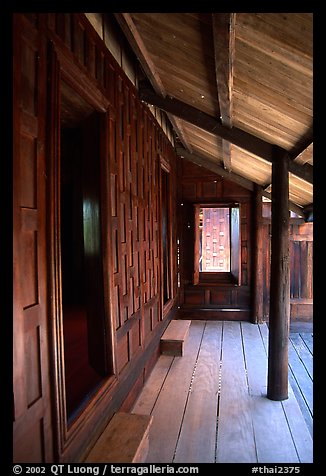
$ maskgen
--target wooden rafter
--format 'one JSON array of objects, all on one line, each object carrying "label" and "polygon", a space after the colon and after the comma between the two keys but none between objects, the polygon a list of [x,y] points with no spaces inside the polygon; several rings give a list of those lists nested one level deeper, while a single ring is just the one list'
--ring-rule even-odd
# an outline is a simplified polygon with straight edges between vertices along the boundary
[{"label": "wooden rafter", "polygon": [[301,164],[306,164],[307,162],[313,154],[313,142],[312,142],[306,147],[293,159],[296,163]]},{"label": "wooden rafter", "polygon": [[194,152],[187,138],[183,128],[182,121],[178,118],[169,113],[167,113],[169,119],[178,135],[179,138],[184,147],[190,152]]},{"label": "wooden rafter", "polygon": [[[232,128],[233,123],[232,119],[233,103],[233,68],[235,48],[235,17],[236,13],[212,13],[213,40],[214,44],[215,69],[221,122],[224,126]],[[232,147],[230,143],[222,138],[223,161],[225,169],[231,171],[231,157]]]},{"label": "wooden rafter", "polygon": [[[230,129],[222,125],[219,120],[173,97],[169,97],[163,98],[148,90],[141,90],[140,95],[141,99],[162,109],[173,114],[178,117],[210,133],[228,141],[233,144],[258,156],[271,163],[272,163],[272,153],[273,145],[238,128],[234,127]],[[313,183],[313,167],[308,164],[301,165],[293,161],[287,152],[283,149],[279,148],[282,153],[288,156],[289,165],[288,170],[294,175],[309,183]]]},{"label": "wooden rafter", "polygon": [[[164,86],[147,49],[130,14],[128,13],[114,13],[115,17],[119,24],[129,43],[140,63],[142,68],[156,93],[164,98],[166,97],[166,91]],[[192,148],[186,138],[180,119],[174,117],[169,113],[167,112],[168,117],[177,133],[182,144],[191,152]]]},{"label": "wooden rafter", "polygon": [[233,68],[235,49],[234,51],[235,39],[235,13],[213,13],[212,18],[214,46],[215,64],[215,68],[221,119],[222,124],[231,128],[232,127],[233,97]]},{"label": "wooden rafter", "polygon": [[155,67],[133,20],[129,13],[114,13],[115,17],[119,24],[128,41],[139,61],[147,77],[151,83],[156,93],[162,95],[164,98],[166,94],[164,86],[158,73],[157,72]]}]

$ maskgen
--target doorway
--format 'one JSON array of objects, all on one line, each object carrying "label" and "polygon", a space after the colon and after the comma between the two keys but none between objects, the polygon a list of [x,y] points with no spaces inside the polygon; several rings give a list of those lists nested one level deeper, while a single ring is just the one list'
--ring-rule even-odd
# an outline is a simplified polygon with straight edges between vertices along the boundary
[{"label": "doorway", "polygon": [[59,210],[61,287],[61,298],[63,330],[65,395],[67,420],[71,422],[82,410],[108,374],[107,354],[105,304],[104,298],[101,208],[101,115],[93,109],[66,84],[62,81],[61,94],[60,145],[59,202],[58,206]]}]

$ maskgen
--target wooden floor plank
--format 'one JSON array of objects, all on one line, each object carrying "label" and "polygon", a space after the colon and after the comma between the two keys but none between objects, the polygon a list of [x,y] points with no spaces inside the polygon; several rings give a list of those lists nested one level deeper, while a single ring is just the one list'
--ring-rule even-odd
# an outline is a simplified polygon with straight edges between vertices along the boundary
[{"label": "wooden floor plank", "polygon": [[311,333],[300,333],[300,335],[302,339],[312,355],[313,355],[313,334]]},{"label": "wooden floor plank", "polygon": [[[303,400],[297,383],[294,378],[290,367],[289,370],[289,398],[282,403],[290,429],[300,462],[312,462],[312,454],[313,450],[312,443],[312,434],[313,427],[311,414],[307,410],[305,403],[303,403],[303,408],[300,404],[300,399]],[[268,328],[265,322],[259,325],[259,327],[264,344],[266,355],[268,354]],[[290,335],[298,334],[296,332],[292,332]],[[309,335],[306,332],[305,335]]]},{"label": "wooden floor plank", "polygon": [[141,394],[135,403],[131,413],[147,414],[151,414],[155,405],[156,401],[172,364],[174,357],[170,356],[162,355],[158,360],[151,373]]},{"label": "wooden floor plank", "polygon": [[153,423],[151,426],[149,436],[149,450],[146,463],[172,463],[177,443],[190,386],[191,378],[193,374],[202,338],[205,325],[205,321],[193,321],[190,328],[188,339],[186,340],[184,356],[180,357],[175,357],[171,366],[170,370],[157,399],[152,413],[153,417]]},{"label": "wooden floor plank", "polygon": [[313,358],[312,354],[305,344],[304,340],[302,339],[301,334],[291,334],[290,339],[299,358],[302,362],[308,373],[311,379],[313,378]]},{"label": "wooden floor plank", "polygon": [[291,387],[301,411],[302,414],[309,431],[312,436],[313,434],[313,417],[305,400],[302,393],[294,374],[293,373],[292,369],[290,367],[289,372],[289,384]]},{"label": "wooden floor plank", "polygon": [[311,414],[313,415],[313,383],[307,371],[299,357],[291,341],[290,340],[289,347],[289,365],[294,377],[298,384],[301,393],[306,403]]},{"label": "wooden floor plank", "polygon": [[[266,398],[266,385],[268,342],[268,325],[264,324],[254,325],[246,322],[192,321],[183,357],[170,357],[161,355],[134,407],[133,412],[153,415],[153,422],[150,431],[150,444],[147,463],[198,463],[214,461],[214,444],[216,443],[215,462],[264,463],[312,463],[312,418],[300,389],[303,377],[296,375],[296,371],[309,375],[294,347],[294,343],[290,341],[289,364],[289,399],[277,403]],[[217,434],[215,439],[216,410],[217,414]],[[223,354],[219,363],[220,349]]]},{"label": "wooden floor plank", "polygon": [[257,459],[252,421],[249,391],[246,377],[241,335],[240,323],[232,322],[223,322],[222,358],[220,402],[219,411],[217,442],[216,462],[221,463],[256,463]]},{"label": "wooden floor plank", "polygon": [[261,323],[263,324],[258,324],[258,327],[260,332],[264,347],[266,355],[267,358],[268,352],[268,328],[266,323]]},{"label": "wooden floor plank", "polygon": [[294,393],[291,385],[289,385],[289,398],[283,401],[282,404],[296,449],[300,463],[313,463],[313,447],[312,434],[307,426],[299,405]]},{"label": "wooden floor plank", "polygon": [[[295,367],[292,359],[296,357],[295,352],[289,352],[289,384],[298,404],[303,417],[306,424],[309,432],[312,437],[313,433],[313,418],[303,394],[295,374]],[[268,352],[268,329],[266,323],[259,325],[265,347],[266,353]],[[305,340],[307,339],[310,344],[310,349],[311,353],[313,350],[312,333],[306,332],[302,334]],[[298,332],[294,331],[290,333],[290,337]],[[300,367],[298,367],[301,371]]]},{"label": "wooden floor plank", "polygon": [[263,396],[252,395],[251,400],[252,407],[251,407],[258,460],[259,463],[293,463],[300,462],[294,445],[289,427],[283,410],[282,403],[278,401],[273,401]]},{"label": "wooden floor plank", "polygon": [[193,378],[176,451],[173,463],[195,463],[199,461],[203,463],[215,463],[215,453],[217,422],[217,407],[218,401],[217,396],[219,388],[219,369],[221,349],[222,326],[222,322],[207,322],[204,333]]},{"label": "wooden floor plank", "polygon": [[[269,400],[266,396],[267,392],[267,368],[268,362],[263,339],[259,327],[256,325],[245,322],[241,324],[250,393],[253,396],[252,401],[252,414],[258,458],[258,462],[297,462],[299,461],[291,433],[284,410],[281,403]],[[272,453],[270,448],[275,446],[275,450]],[[301,423],[305,424],[302,417]]]},{"label": "wooden floor plank", "polygon": [[263,340],[259,328],[256,324],[252,324],[248,322],[242,322],[241,326],[245,357],[246,368],[248,377],[249,391],[251,395],[262,395],[266,396],[267,390],[267,358]]}]

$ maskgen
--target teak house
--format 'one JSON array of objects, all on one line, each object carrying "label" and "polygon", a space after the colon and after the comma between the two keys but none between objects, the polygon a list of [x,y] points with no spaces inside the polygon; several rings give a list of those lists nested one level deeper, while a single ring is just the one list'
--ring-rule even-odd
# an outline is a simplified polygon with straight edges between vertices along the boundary
[{"label": "teak house", "polygon": [[312,32],[312,13],[14,13],[13,18],[13,139],[14,363],[14,462],[82,462],[114,416],[128,414],[159,359],[163,334],[171,323],[193,321],[268,323],[269,341],[267,397],[278,402],[287,398],[287,341],[290,320],[312,322],[313,187]]}]

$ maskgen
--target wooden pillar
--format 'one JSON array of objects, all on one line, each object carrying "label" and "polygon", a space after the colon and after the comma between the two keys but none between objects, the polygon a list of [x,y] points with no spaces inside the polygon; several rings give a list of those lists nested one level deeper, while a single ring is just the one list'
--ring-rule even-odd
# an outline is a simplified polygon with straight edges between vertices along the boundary
[{"label": "wooden pillar", "polygon": [[288,202],[289,198],[288,157],[277,147],[273,147],[272,176],[272,228],[271,251],[271,273],[270,296],[269,329],[268,381],[267,392],[267,397],[272,400],[284,400],[288,398],[288,353],[289,331],[290,303],[289,245],[289,211]]},{"label": "wooden pillar", "polygon": [[264,276],[263,269],[263,244],[262,221],[262,189],[260,185],[255,184],[254,222],[255,233],[254,238],[254,271],[253,294],[253,311],[252,322],[257,324],[263,322],[263,293],[264,289],[263,276]]}]

